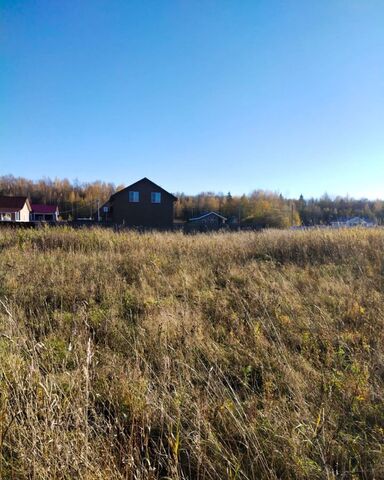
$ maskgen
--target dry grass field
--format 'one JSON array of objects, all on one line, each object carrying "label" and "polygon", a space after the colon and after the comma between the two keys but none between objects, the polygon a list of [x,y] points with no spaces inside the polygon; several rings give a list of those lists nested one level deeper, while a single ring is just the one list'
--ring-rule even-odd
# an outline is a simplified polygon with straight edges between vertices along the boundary
[{"label": "dry grass field", "polygon": [[137,480],[173,479],[383,479],[384,471],[384,230],[372,230],[242,233],[204,235],[116,233],[104,230],[74,230],[61,228],[37,230],[0,230],[0,479],[133,479]]}]

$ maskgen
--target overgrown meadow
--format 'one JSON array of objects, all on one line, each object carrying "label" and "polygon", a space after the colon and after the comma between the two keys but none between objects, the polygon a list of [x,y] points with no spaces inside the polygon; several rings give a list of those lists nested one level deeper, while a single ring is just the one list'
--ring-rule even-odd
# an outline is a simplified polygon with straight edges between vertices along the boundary
[{"label": "overgrown meadow", "polygon": [[39,230],[0,229],[0,479],[149,479],[384,479],[384,230],[370,230],[268,231],[186,236],[180,233],[117,233],[103,229],[73,230],[65,227]]}]

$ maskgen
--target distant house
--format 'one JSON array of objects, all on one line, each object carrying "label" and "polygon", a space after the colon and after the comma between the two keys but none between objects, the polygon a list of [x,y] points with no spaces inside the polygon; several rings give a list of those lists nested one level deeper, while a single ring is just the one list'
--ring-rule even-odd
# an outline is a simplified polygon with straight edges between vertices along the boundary
[{"label": "distant house", "polygon": [[57,205],[33,204],[31,206],[32,211],[30,217],[31,221],[40,221],[57,222],[59,215],[59,210]]},{"label": "distant house", "polygon": [[373,222],[360,217],[354,217],[346,221],[346,225],[349,227],[358,226],[363,226],[367,227],[376,225]]},{"label": "distant house", "polygon": [[331,227],[336,228],[349,228],[358,226],[367,227],[371,227],[375,226],[375,223],[371,221],[365,219],[357,216],[352,218],[331,222]]},{"label": "distant house", "polygon": [[99,214],[101,221],[132,227],[159,228],[172,228],[174,215],[174,203],[177,198],[147,178],[143,178],[112,195],[108,201],[100,209]]},{"label": "distant house", "polygon": [[211,211],[200,216],[191,218],[188,222],[186,226],[186,230],[206,231],[217,230],[221,228],[226,224],[227,218],[215,212]]},{"label": "distant house", "polygon": [[30,217],[31,207],[30,203],[27,197],[21,196],[0,196],[0,221],[23,222],[29,222]]}]

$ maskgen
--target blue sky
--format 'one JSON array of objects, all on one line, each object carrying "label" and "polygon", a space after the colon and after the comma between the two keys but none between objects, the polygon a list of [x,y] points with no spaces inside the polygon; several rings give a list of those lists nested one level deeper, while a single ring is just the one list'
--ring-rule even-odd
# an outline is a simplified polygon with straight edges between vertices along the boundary
[{"label": "blue sky", "polygon": [[55,177],[92,181],[97,179],[128,184],[146,175],[172,192],[229,191],[235,194],[261,189],[277,191],[290,196],[319,196],[324,193],[373,198],[384,196],[384,0],[5,0],[0,3],[0,173],[32,178]]}]

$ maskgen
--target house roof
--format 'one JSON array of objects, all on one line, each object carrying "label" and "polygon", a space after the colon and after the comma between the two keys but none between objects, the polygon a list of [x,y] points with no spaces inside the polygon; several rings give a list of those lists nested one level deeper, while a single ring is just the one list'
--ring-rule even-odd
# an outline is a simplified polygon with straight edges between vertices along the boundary
[{"label": "house roof", "polygon": [[27,202],[28,209],[31,210],[30,204],[28,198],[24,196],[0,196],[0,211],[7,213],[21,211],[24,206]]},{"label": "house roof", "polygon": [[188,220],[191,221],[195,221],[200,220],[212,215],[216,216],[222,219],[223,220],[227,220],[227,218],[217,213],[212,211],[198,217],[194,217]]},{"label": "house roof", "polygon": [[58,209],[57,205],[36,204],[31,204],[32,211],[33,213],[42,214],[55,214]]},{"label": "house roof", "polygon": [[146,177],[143,177],[143,178],[137,181],[121,190],[120,190],[111,196],[110,199],[111,200],[118,195],[123,192],[130,190],[139,184],[143,182],[151,184],[153,188],[169,196],[174,200],[172,201],[177,201],[177,197],[176,197],[172,194],[168,192],[164,189]]},{"label": "house roof", "polygon": [[348,223],[361,222],[365,222],[367,221],[363,218],[356,216],[351,218],[346,221]]}]

